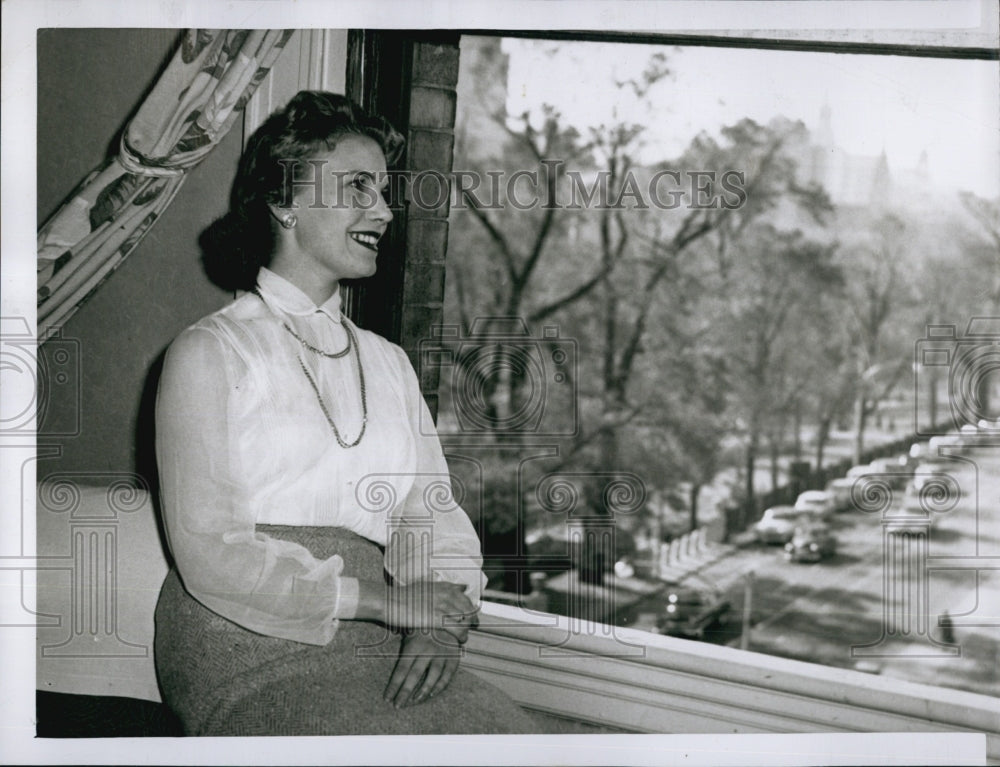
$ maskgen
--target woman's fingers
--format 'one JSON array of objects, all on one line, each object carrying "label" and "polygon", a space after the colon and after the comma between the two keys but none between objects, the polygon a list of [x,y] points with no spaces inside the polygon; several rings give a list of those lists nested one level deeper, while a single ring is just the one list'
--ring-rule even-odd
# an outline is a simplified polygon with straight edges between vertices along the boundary
[{"label": "woman's fingers", "polygon": [[451,682],[459,666],[459,662],[457,658],[449,658],[444,660],[444,667],[436,682],[426,697],[434,697],[445,689]]},{"label": "woman's fingers", "polygon": [[403,683],[394,699],[394,703],[395,707],[400,708],[406,706],[415,701],[414,694],[425,677],[433,663],[432,659],[424,657],[425,658],[417,658],[407,673]]},{"label": "woman's fingers", "polygon": [[444,690],[451,681],[459,665],[460,647],[450,638],[446,636],[421,634],[409,637],[407,650],[429,655],[430,659],[427,669],[418,688],[410,699],[411,703],[420,703]]},{"label": "woman's fingers", "polygon": [[460,645],[464,645],[468,639],[469,627],[463,624],[454,625],[452,624],[446,624],[441,628],[445,635],[449,636]]},{"label": "woman's fingers", "polygon": [[474,612],[476,608],[472,602],[464,593],[461,587],[455,584],[436,584],[436,585],[450,587],[446,589],[437,590],[434,595],[435,599],[433,606],[436,612],[457,615]]},{"label": "woman's fingers", "polygon": [[478,626],[479,624],[478,610],[474,609],[462,613],[445,616],[444,620],[443,627],[458,640],[460,644],[466,644],[470,630]]},{"label": "woman's fingers", "polygon": [[423,702],[444,691],[451,682],[459,666],[460,646],[452,639],[435,637],[429,631],[406,635],[400,650],[400,654],[383,697],[397,708]]},{"label": "woman's fingers", "polygon": [[428,664],[427,670],[419,687],[412,698],[413,703],[419,703],[424,701],[430,694],[437,684],[446,669],[445,659],[441,657],[434,657]]},{"label": "woman's fingers", "polygon": [[[384,699],[391,702],[398,708],[402,703],[404,697],[408,698],[409,694],[419,681],[425,669],[425,665],[418,667],[418,658],[405,652],[401,652],[387,686],[384,695]],[[413,679],[416,674],[417,679]]]},{"label": "woman's fingers", "polygon": [[463,626],[466,631],[473,626],[478,624],[478,609],[473,603],[456,584],[441,584],[453,587],[443,603],[439,603],[440,611],[444,618],[444,626]]},{"label": "woman's fingers", "polygon": [[409,705],[412,701],[414,693],[419,686],[426,673],[431,662],[430,659],[424,658],[420,659],[416,659],[407,671],[397,692],[391,699],[394,707],[401,708]]},{"label": "woman's fingers", "polygon": [[437,639],[431,632],[418,632],[404,635],[399,658],[386,688],[385,699],[391,701],[396,708],[425,701],[434,691],[444,689],[457,668],[460,649],[453,639]]},{"label": "woman's fingers", "polygon": [[475,628],[479,625],[479,616],[477,608],[472,610],[472,611],[463,613],[456,618],[457,622],[468,630]]}]

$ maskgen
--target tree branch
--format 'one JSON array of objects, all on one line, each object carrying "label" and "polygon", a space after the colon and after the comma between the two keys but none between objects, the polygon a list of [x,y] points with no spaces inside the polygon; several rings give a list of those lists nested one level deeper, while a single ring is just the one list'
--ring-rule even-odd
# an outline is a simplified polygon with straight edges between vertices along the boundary
[{"label": "tree branch", "polygon": [[512,249],[504,236],[495,226],[484,211],[480,209],[478,201],[467,193],[463,191],[463,196],[469,205],[469,209],[486,230],[488,234],[497,246],[504,260],[508,274],[512,281],[517,280],[516,263]]},{"label": "tree branch", "polygon": [[597,286],[613,269],[613,265],[605,265],[596,274],[573,290],[532,313],[529,317],[530,322],[537,322],[542,320],[568,305],[583,297]]}]

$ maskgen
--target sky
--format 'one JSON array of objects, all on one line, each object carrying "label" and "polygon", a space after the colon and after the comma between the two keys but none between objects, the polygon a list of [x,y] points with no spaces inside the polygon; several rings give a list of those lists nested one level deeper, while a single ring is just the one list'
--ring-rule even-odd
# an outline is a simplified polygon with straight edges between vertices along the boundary
[{"label": "sky", "polygon": [[[615,106],[623,118],[650,126],[645,162],[675,157],[701,129],[716,134],[719,128],[748,116],[762,123],[777,115],[801,120],[815,131],[824,102],[831,108],[833,141],[850,154],[877,156],[884,148],[891,170],[915,168],[922,150],[928,153],[928,169],[932,182],[950,190],[967,189],[985,197],[1000,197],[1000,68],[996,62],[865,55],[694,47],[660,47],[610,43],[558,42],[506,39],[502,48],[509,54],[508,109],[511,114],[537,110],[543,102],[555,106],[570,123],[580,128],[605,120]],[[613,83],[640,75],[653,52],[665,51],[671,76],[660,82],[652,93],[654,105],[650,112],[637,111],[633,100],[619,98]],[[559,56],[545,55],[559,47]]]}]

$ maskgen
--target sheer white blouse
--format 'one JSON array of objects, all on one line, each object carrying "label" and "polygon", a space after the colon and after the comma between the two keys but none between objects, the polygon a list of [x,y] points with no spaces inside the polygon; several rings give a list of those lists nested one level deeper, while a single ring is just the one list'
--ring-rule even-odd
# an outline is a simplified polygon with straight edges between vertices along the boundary
[{"label": "sheer white blouse", "polygon": [[344,563],[339,555],[320,562],[302,546],[257,532],[256,524],[343,527],[385,547],[385,568],[401,584],[430,577],[462,584],[477,605],[484,582],[479,540],[469,519],[452,497],[448,469],[412,366],[401,348],[352,324],[363,372],[367,417],[364,436],[356,447],[340,447],[321,407],[319,397],[347,445],[355,441],[362,427],[362,396],[355,353],[328,359],[303,346],[288,329],[312,346],[332,353],[346,349],[348,341],[337,292],[320,308],[292,284],[265,268],[258,275],[259,295],[247,294],[181,333],[167,352],[156,404],[156,445],[167,542],[184,585],[192,596],[217,613],[255,632],[313,644],[327,644],[334,636],[339,620],[354,617],[358,598],[358,580],[341,575]]}]

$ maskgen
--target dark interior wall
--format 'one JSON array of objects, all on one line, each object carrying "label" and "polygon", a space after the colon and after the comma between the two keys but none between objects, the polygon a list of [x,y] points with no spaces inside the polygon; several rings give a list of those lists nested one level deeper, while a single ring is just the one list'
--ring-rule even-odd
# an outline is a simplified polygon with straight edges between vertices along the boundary
[{"label": "dark interior wall", "polygon": [[[123,264],[61,329],[65,348],[79,351],[69,385],[50,387],[45,423],[55,424],[58,431],[76,431],[72,436],[39,436],[39,445],[58,445],[62,455],[39,462],[38,479],[54,472],[95,473],[145,471],[150,467],[151,410],[153,390],[149,378],[167,345],[183,328],[226,303],[232,297],[212,285],[202,273],[197,239],[202,230],[225,210],[241,147],[242,133],[239,123],[189,176],[169,208]],[[53,212],[78,183],[106,157],[127,121],[168,60],[178,40],[178,30],[148,29],[47,29],[38,33],[38,223]]]}]

